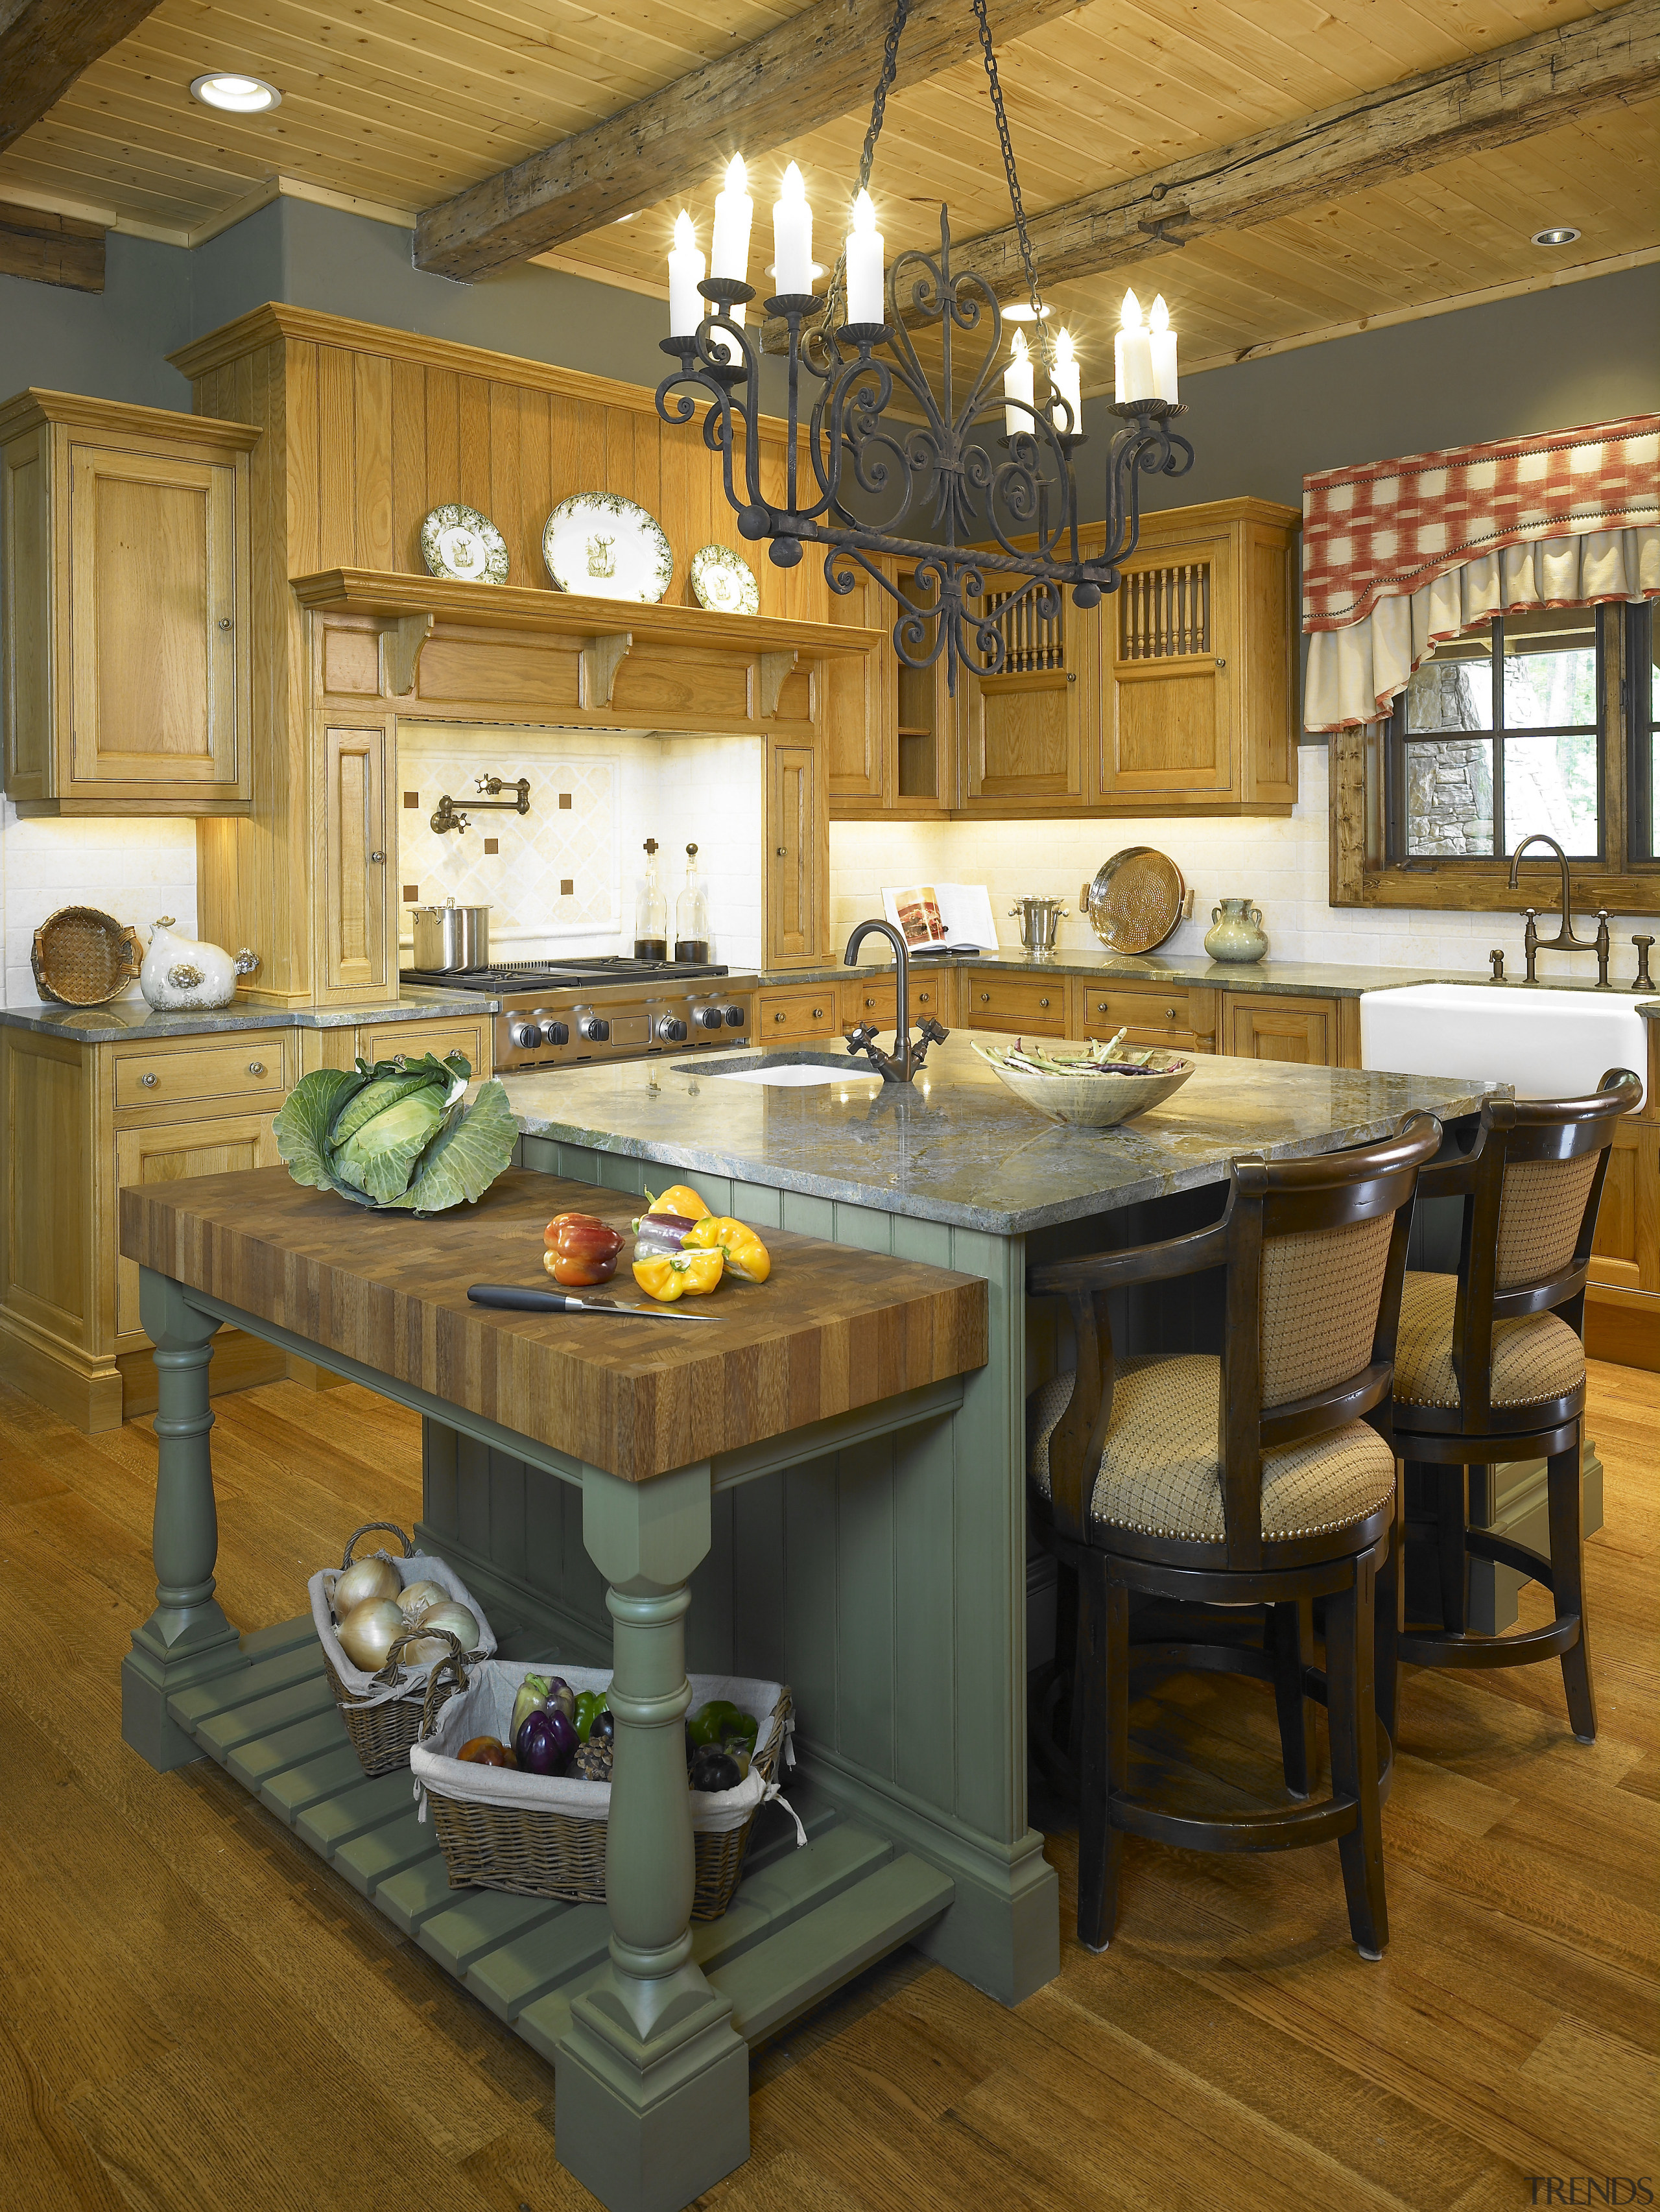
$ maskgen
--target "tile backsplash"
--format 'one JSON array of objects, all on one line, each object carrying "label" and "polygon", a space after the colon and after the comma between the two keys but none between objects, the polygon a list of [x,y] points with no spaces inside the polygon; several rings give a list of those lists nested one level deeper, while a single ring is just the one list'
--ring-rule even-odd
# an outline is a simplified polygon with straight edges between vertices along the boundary
[{"label": "tile backsplash", "polygon": [[[1489,948],[1503,947],[1511,975],[1523,972],[1521,915],[1332,908],[1329,903],[1328,758],[1323,747],[1304,746],[1299,753],[1299,799],[1291,817],[1172,819],[1168,817],[945,823],[832,823],[830,830],[831,932],[839,942],[860,918],[881,913],[881,888],[939,878],[987,884],[1000,940],[1018,948],[1018,928],[1007,909],[1022,895],[1060,896],[1070,910],[1056,941],[1068,950],[1101,949],[1079,906],[1079,888],[1113,853],[1130,845],[1152,845],[1173,857],[1195,895],[1193,921],[1181,923],[1164,950],[1201,956],[1213,908],[1222,896],[1250,896],[1261,908],[1272,958],[1486,973]],[[1631,936],[1654,925],[1612,915],[1614,981],[1628,982],[1637,972]],[[1588,955],[1541,960],[1542,975],[1596,975]],[[1538,870],[1540,911],[1556,903],[1556,880]],[[882,947],[867,939],[866,957],[879,957]]]},{"label": "tile backsplash", "polygon": [[[194,934],[196,927],[196,827],[192,820],[20,818],[9,800],[0,812],[0,904],[4,918],[4,1003],[32,1002],[38,995],[29,963],[33,932],[48,915],[63,906],[93,906],[138,929],[141,944],[147,944],[151,925],[160,915],[173,915],[181,933]],[[137,996],[136,982],[126,995]]]},{"label": "tile backsplash", "polygon": [[[397,803],[400,944],[409,957],[411,903],[489,904],[493,959],[632,949],[636,882],[644,866],[644,839],[655,836],[672,934],[675,897],[684,878],[687,842],[698,844],[697,867],[708,884],[715,958],[734,968],[758,963],[762,945],[763,746],[759,738],[684,737],[408,722],[399,726]],[[477,775],[530,780],[530,813],[471,810]],[[465,834],[434,832],[429,817],[445,793],[471,820]]]}]

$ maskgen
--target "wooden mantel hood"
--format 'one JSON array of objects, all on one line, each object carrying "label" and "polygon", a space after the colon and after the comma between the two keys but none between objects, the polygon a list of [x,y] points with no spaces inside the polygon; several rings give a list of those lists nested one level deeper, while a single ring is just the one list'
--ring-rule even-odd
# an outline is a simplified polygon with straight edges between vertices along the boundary
[{"label": "wooden mantel hood", "polygon": [[441,716],[489,708],[528,719],[571,719],[594,727],[672,727],[723,733],[799,726],[802,738],[817,734],[814,668],[826,661],[858,659],[879,648],[886,634],[876,629],[591,598],[538,588],[457,582],[402,573],[339,568],[290,580],[295,600],[324,624],[318,666],[325,696],[375,694],[400,702],[399,712]]},{"label": "wooden mantel hood", "polygon": [[869,654],[884,642],[887,634],[877,629],[721,613],[693,606],[641,604],[555,592],[545,588],[458,582],[401,573],[342,568],[291,580],[291,588],[301,605],[309,609],[397,619],[427,613],[445,623],[551,637],[630,633],[643,645],[678,646],[747,660],[777,653],[792,653],[804,661]]}]

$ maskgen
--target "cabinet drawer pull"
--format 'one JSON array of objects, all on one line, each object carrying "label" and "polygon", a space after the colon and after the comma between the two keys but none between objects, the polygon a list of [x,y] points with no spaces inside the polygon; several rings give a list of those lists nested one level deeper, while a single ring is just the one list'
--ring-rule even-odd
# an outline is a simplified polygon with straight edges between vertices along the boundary
[{"label": "cabinet drawer pull", "polygon": [[990,1001],[990,993],[982,991],[979,995],[981,1003],[988,1005]]},{"label": "cabinet drawer pull", "polygon": [[143,1086],[148,1088],[156,1087],[159,1083],[159,1078],[155,1073],[147,1073],[141,1077],[140,1080]]},{"label": "cabinet drawer pull", "polygon": [[248,1063],[247,1071],[249,1075],[257,1078],[262,1078],[266,1074],[265,1064],[256,1060]]},{"label": "cabinet drawer pull", "polygon": [[787,1018],[786,1012],[775,1012],[773,1017],[775,1023],[782,1024]]},{"label": "cabinet drawer pull", "polygon": [[1044,997],[1040,1000],[1040,1008],[1048,1009],[1051,1004],[1049,997]]},{"label": "cabinet drawer pull", "polygon": [[372,850],[368,855],[369,861],[374,864],[384,864],[386,858],[386,852],[380,850]]},{"label": "cabinet drawer pull", "polygon": [[1177,1014],[1177,1010],[1174,1006],[1167,1006],[1165,1012],[1166,1018],[1172,1021],[1176,1020]]},{"label": "cabinet drawer pull", "polygon": [[866,1007],[871,1007],[875,1006],[877,1002],[873,997],[868,995],[864,999],[864,1003]]},{"label": "cabinet drawer pull", "polygon": [[812,1018],[818,1019],[822,1018],[823,1009],[816,1006],[812,1011]]},{"label": "cabinet drawer pull", "polygon": [[787,848],[781,845],[775,848],[775,856],[782,858],[787,856]]},{"label": "cabinet drawer pull", "polygon": [[918,1004],[925,1006],[930,1003],[930,997],[928,994],[923,993],[919,994]]},{"label": "cabinet drawer pull", "polygon": [[1098,1012],[1104,1013],[1108,1011],[1108,1002],[1104,1000],[1098,1000]]}]

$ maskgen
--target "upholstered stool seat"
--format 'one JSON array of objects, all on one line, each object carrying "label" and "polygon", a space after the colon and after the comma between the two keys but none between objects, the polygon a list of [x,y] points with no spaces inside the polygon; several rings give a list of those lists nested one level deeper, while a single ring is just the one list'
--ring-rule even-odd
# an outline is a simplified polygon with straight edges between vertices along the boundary
[{"label": "upholstered stool seat", "polygon": [[[1089,1504],[1092,1522],[1158,1536],[1224,1541],[1226,1536],[1219,1449],[1221,1362],[1216,1357],[1194,1354],[1168,1358],[1130,1357],[1116,1364],[1112,1419]],[[1262,1454],[1262,1530],[1265,1541],[1327,1534],[1362,1521],[1393,1498],[1396,1467],[1392,1449],[1374,1427],[1357,1419],[1329,1433]],[[1049,1441],[1072,1397],[1075,1376],[1067,1371],[1042,1386],[1032,1400],[1031,1476],[1041,1496],[1050,1495]]]},{"label": "upholstered stool seat", "polygon": [[[1454,1362],[1457,1276],[1408,1271],[1405,1279],[1396,1353],[1394,1393],[1397,1405],[1455,1408],[1461,1402]],[[1583,1343],[1572,1327],[1551,1312],[1495,1321],[1493,1330],[1489,1403],[1496,1407],[1519,1407],[1565,1397],[1582,1387],[1586,1377]]]}]

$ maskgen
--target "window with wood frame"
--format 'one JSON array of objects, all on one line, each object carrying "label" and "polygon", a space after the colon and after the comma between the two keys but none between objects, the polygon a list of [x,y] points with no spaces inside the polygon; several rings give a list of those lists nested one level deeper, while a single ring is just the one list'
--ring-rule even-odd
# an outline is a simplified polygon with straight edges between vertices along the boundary
[{"label": "window with wood frame", "polygon": [[[1514,912],[1545,903],[1536,873],[1525,863],[1520,887],[1509,890],[1509,854],[1535,831],[1554,836],[1571,858],[1577,905],[1621,914],[1660,914],[1660,735],[1657,735],[1656,625],[1651,605],[1608,604],[1507,613],[1443,645],[1417,670],[1389,720],[1332,734],[1332,904]],[[1550,862],[1543,847],[1528,857]]]}]

